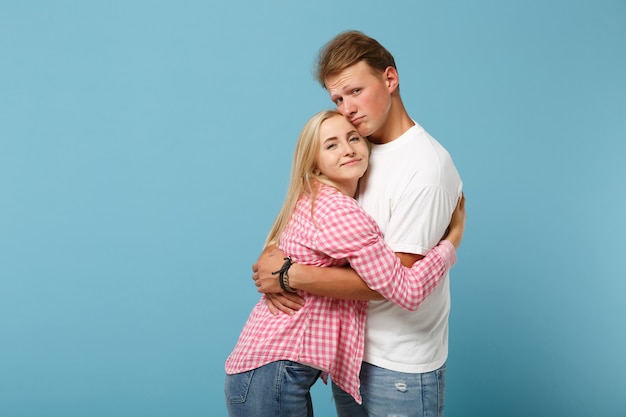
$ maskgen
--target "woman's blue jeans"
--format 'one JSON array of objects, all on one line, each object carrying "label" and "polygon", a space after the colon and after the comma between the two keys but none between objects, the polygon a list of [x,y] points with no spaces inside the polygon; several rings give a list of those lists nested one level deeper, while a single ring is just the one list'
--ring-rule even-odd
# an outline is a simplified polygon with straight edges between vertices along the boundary
[{"label": "woman's blue jeans", "polygon": [[363,405],[358,405],[354,399],[334,384],[332,388],[338,417],[387,417],[391,416],[412,417],[443,417],[444,403],[445,377],[446,364],[432,372],[417,374],[397,372],[382,368],[363,362],[360,374]]},{"label": "woman's blue jeans", "polygon": [[277,361],[247,372],[226,376],[225,393],[227,408],[230,417],[313,417],[313,412],[310,391],[311,386],[315,383],[321,374],[320,370],[291,361]]}]

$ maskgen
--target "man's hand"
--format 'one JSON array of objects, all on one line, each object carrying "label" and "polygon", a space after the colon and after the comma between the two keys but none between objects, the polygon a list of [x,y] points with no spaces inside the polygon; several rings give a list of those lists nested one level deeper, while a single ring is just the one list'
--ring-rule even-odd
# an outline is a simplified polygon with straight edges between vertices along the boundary
[{"label": "man's hand", "polygon": [[296,294],[288,293],[283,291],[280,286],[278,274],[271,273],[280,270],[284,262],[285,254],[275,247],[268,247],[261,255],[256,263],[252,265],[253,273],[253,279],[260,293],[265,293],[267,306],[271,313],[277,315],[280,311],[289,314],[293,314],[304,305],[304,300]]},{"label": "man's hand", "polygon": [[302,308],[304,305],[304,300],[296,294],[284,292],[282,293],[271,293],[265,294],[266,298],[266,304],[268,308],[273,315],[277,315],[281,312],[291,315]]},{"label": "man's hand", "polygon": [[280,293],[283,291],[280,286],[278,274],[273,274],[271,273],[280,270],[284,262],[285,254],[274,246],[265,249],[265,250],[260,256],[257,262],[252,266],[253,272],[253,279],[260,293]]}]

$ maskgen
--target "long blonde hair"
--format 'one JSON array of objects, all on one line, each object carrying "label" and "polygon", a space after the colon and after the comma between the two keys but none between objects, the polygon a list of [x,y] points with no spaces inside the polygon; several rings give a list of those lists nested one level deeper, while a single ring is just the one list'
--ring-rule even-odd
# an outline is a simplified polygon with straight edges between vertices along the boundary
[{"label": "long blonde hair", "polygon": [[313,215],[314,202],[317,189],[315,182],[322,182],[333,186],[335,185],[318,171],[316,162],[320,145],[319,136],[322,123],[335,116],[345,117],[336,110],[324,110],[311,117],[304,126],[300,133],[296,146],[292,165],[290,182],[285,200],[266,239],[265,247],[276,245],[289,220],[298,200],[303,193],[310,194],[312,203],[311,214]]}]

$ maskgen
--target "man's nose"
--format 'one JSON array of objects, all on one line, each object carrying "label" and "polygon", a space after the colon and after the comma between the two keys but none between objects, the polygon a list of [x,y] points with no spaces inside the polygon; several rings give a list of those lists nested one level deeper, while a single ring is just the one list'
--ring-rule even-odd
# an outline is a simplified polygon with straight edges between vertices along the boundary
[{"label": "man's nose", "polygon": [[355,114],[357,110],[355,105],[353,101],[347,98],[344,98],[342,105],[341,113],[345,115],[346,116],[350,116]]}]

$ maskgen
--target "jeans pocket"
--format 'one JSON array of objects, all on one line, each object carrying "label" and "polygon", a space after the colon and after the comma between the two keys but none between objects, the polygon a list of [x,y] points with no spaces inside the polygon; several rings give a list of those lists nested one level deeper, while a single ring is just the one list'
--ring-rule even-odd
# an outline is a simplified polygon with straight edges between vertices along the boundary
[{"label": "jeans pocket", "polygon": [[302,386],[309,387],[315,383],[321,374],[322,372],[318,369],[292,361],[285,361],[284,364],[285,377],[287,381],[295,386]]},{"label": "jeans pocket", "polygon": [[244,403],[246,400],[251,382],[254,372],[254,370],[226,376],[225,392],[227,404],[237,404]]}]

